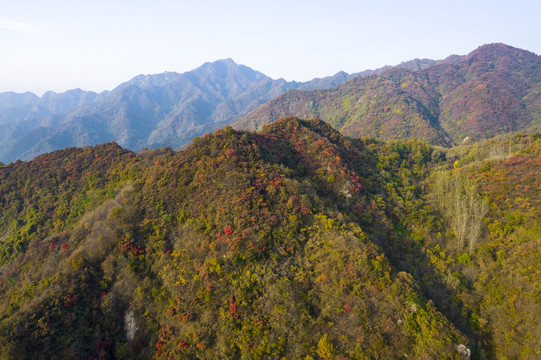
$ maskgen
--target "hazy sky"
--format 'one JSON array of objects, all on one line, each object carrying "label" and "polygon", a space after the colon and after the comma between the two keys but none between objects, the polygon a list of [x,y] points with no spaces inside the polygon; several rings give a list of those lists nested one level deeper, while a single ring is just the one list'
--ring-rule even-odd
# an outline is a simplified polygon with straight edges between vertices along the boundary
[{"label": "hazy sky", "polygon": [[174,0],[93,0],[89,1],[69,0],[0,0],[0,91],[32,91],[39,94],[46,90],[63,91],[74,88],[97,91],[110,89],[138,74],[152,74],[167,71],[184,72],[195,68],[206,62],[229,57],[273,78],[302,81],[330,75],[342,70],[350,73],[395,64],[415,58],[442,59],[451,54],[465,54],[486,43],[500,42],[541,54],[541,0],[490,1],[468,0],[429,1],[297,0],[238,1]]}]

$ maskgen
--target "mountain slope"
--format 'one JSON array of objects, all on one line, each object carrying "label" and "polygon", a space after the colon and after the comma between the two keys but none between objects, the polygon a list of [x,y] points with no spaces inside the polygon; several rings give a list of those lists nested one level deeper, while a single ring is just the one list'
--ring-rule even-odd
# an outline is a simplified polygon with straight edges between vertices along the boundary
[{"label": "mountain slope", "polygon": [[297,114],[302,117],[319,117],[349,136],[371,136],[389,139],[396,139],[412,137],[419,137],[438,144],[449,145],[451,140],[446,132],[439,127],[434,113],[438,106],[438,94],[419,77],[415,77],[416,86],[406,91],[403,90],[401,84],[408,80],[413,81],[412,73],[397,68],[382,75],[356,79],[334,89],[307,92],[293,91],[279,97],[264,105],[244,118],[232,125],[242,129],[256,128],[286,113]]},{"label": "mountain slope", "polygon": [[459,143],[465,138],[478,140],[513,131],[539,129],[541,116],[541,56],[501,44],[484,45],[463,58],[453,58],[417,71],[393,68],[380,75],[355,79],[334,89],[323,91],[289,92],[260,107],[250,114],[236,122],[233,126],[243,129],[254,129],[283,116],[319,117],[349,136],[369,136],[386,140],[407,137],[417,137],[435,144],[446,146]]},{"label": "mountain slope", "polygon": [[372,203],[371,197],[382,190],[377,180],[377,155],[364,143],[346,139],[323,122],[286,119],[258,134],[237,132],[227,128],[198,140],[180,153],[162,149],[136,155],[113,144],[84,149],[68,149],[38,157],[30,162],[19,162],[0,169],[1,230],[2,234],[0,288],[0,346],[2,356],[13,359],[63,357],[147,358],[188,357],[193,358],[284,357],[290,358],[377,357],[418,357],[462,358],[456,347],[468,340],[429,302],[421,296],[410,274],[396,271],[372,241],[393,236],[391,220]]},{"label": "mountain slope", "polygon": [[[386,143],[345,137],[322,121],[286,118],[257,132],[238,132],[229,127],[195,140],[189,147],[177,153],[166,148],[136,154],[113,144],[67,149],[0,167],[0,355],[4,358],[233,358],[285,357],[290,358],[422,358],[527,359],[539,356],[539,317],[541,306],[539,299],[539,183],[541,168],[541,139],[538,134],[497,137],[486,142],[445,150],[411,139]],[[466,210],[467,239],[459,241],[459,210]],[[467,214],[475,203],[488,205],[481,217]]]}]

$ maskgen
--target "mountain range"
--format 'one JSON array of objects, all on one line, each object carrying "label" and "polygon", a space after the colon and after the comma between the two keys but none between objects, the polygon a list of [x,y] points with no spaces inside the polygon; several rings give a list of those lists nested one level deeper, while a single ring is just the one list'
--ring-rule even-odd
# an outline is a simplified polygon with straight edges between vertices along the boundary
[{"label": "mountain range", "polygon": [[233,124],[238,129],[256,129],[281,117],[293,115],[306,118],[319,117],[347,135],[356,137],[365,136],[386,140],[415,137],[436,145],[449,146],[459,144],[465,140],[476,141],[515,131],[534,131],[541,128],[541,57],[530,52],[499,44],[491,44],[480,47],[466,56],[442,62],[417,70],[410,70],[406,68],[391,68],[378,75],[357,78],[336,87],[324,90],[302,91],[290,91],[263,105]]},{"label": "mountain range", "polygon": [[385,73],[393,69],[421,70],[440,64],[452,64],[461,60],[461,56],[451,56],[444,60],[415,59],[393,67],[387,66],[379,69],[350,74],[343,72],[324,78],[317,78],[307,82],[288,82],[282,79],[274,80],[261,73],[227,59],[204,64],[195,70],[184,73],[167,72],[155,75],[139,75],[112,90],[98,93],[77,89],[58,94],[50,91],[39,97],[31,93],[0,93],[0,160],[6,163],[18,159],[30,159],[41,153],[73,146],[82,146],[114,141],[127,148],[137,151],[145,147],[152,148],[167,146],[175,149],[186,145],[195,137],[233,122],[261,105],[290,90],[307,91],[335,87],[356,78]]}]

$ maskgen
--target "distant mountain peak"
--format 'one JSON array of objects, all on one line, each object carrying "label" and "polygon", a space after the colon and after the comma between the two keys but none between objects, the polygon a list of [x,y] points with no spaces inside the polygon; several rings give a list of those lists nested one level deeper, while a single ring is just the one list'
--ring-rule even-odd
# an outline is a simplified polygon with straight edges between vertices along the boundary
[{"label": "distant mountain peak", "polygon": [[[203,68],[224,69],[230,70],[242,67],[247,67],[243,65],[236,63],[233,59],[229,58],[224,58],[226,59],[219,59],[211,62],[207,62],[202,65],[201,65],[200,69]],[[250,68],[250,70],[254,71],[256,70],[254,70]]]},{"label": "distant mountain peak", "polygon": [[475,50],[471,53],[475,53],[477,51],[481,51],[508,50],[521,50],[519,49],[511,46],[500,42],[498,43],[492,43],[484,44],[480,46]]},{"label": "distant mountain peak", "polygon": [[215,63],[223,63],[229,65],[239,65],[231,58],[223,58],[225,59],[220,59],[213,62]]},{"label": "distant mountain peak", "polygon": [[489,57],[494,58],[504,56],[515,56],[519,54],[525,54],[535,56],[535,54],[526,50],[521,49],[517,48],[501,43],[492,43],[488,44],[485,44],[479,47],[466,56],[466,58],[478,58],[483,57],[487,58]]},{"label": "distant mountain peak", "polygon": [[210,62],[206,62],[199,68],[208,67],[215,67],[220,66],[237,67],[242,65],[237,64],[233,59],[229,58],[223,58],[225,59],[220,59]]},{"label": "distant mountain peak", "polygon": [[259,81],[268,78],[266,75],[251,68],[247,66],[236,63],[233,59],[229,58],[221,59],[211,62],[203,63],[205,64],[189,73],[196,73],[211,74],[214,76],[225,79],[226,78],[237,72],[241,74],[245,77],[249,78],[253,81]]}]

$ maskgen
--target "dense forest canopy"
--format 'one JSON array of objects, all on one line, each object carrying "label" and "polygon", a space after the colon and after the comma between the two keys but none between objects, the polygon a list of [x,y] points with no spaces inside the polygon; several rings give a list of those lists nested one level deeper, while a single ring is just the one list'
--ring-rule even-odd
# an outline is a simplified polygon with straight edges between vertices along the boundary
[{"label": "dense forest canopy", "polygon": [[167,148],[134,153],[112,143],[82,148],[69,148],[0,167],[0,359],[246,358],[349,359],[417,358],[533,359],[541,355],[540,295],[541,141],[540,135],[503,135],[484,142],[445,149],[412,139],[386,142],[345,137],[323,121],[284,118],[256,132],[235,131],[230,126],[195,139],[187,149],[175,152]]}]

